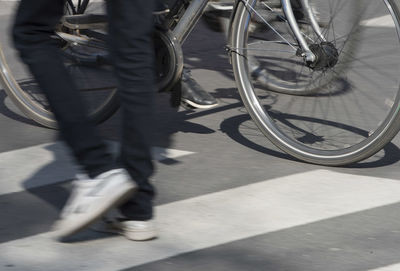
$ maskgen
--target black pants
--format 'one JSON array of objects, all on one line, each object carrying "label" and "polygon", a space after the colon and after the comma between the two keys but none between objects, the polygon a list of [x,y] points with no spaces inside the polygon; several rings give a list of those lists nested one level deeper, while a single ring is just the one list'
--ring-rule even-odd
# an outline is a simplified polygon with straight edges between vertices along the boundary
[{"label": "black pants", "polygon": [[297,20],[301,20],[305,18],[305,16],[301,1],[297,0],[291,0],[291,3],[294,15]]},{"label": "black pants", "polygon": [[139,186],[139,191],[131,201],[121,207],[122,213],[131,219],[140,220],[146,220],[152,217],[152,200],[154,196],[154,189],[148,180],[153,171],[153,165],[151,161],[150,144],[149,140],[153,124],[153,100],[155,91],[154,80],[154,66],[153,25],[152,12],[154,8],[154,0],[106,0],[107,10],[109,18],[109,47],[119,85],[118,86],[121,103],[122,117],[121,147],[118,161],[114,161],[105,144],[97,134],[94,125],[89,122],[78,90],[63,64],[63,60],[55,40],[50,37],[54,35],[55,27],[63,15],[65,0],[21,0],[12,32],[15,45],[23,61],[27,64],[42,90],[46,95],[51,108],[54,113],[58,123],[62,137],[70,148],[79,165],[92,177],[114,168],[125,167]]}]

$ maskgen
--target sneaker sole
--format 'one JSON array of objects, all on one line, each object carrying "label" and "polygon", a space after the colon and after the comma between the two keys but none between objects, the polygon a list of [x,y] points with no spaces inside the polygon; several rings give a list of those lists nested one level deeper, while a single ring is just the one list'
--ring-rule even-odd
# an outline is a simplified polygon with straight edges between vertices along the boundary
[{"label": "sneaker sole", "polygon": [[189,109],[197,108],[202,109],[207,109],[215,107],[219,104],[217,103],[218,104],[207,105],[203,105],[197,104],[189,100],[182,98],[181,101],[182,106],[189,106]]},{"label": "sneaker sole", "polygon": [[157,232],[155,228],[153,226],[151,229],[145,230],[129,230],[129,228],[125,228],[122,226],[116,226],[111,222],[99,222],[99,224],[96,224],[90,227],[93,231],[104,233],[113,234],[117,234],[122,235],[128,239],[134,241],[144,241],[151,240],[157,238]]},{"label": "sneaker sole", "polygon": [[[85,228],[111,209],[123,203],[130,198],[131,195],[136,191],[137,187],[134,183],[130,186],[123,189],[121,188],[119,192],[115,193],[112,198],[107,201],[103,201],[101,206],[91,213],[84,217],[77,219],[72,222],[73,225],[68,226],[64,225],[61,227],[62,229],[57,231],[57,240],[64,241],[70,236]],[[71,224],[71,220],[63,223],[66,224]]]},{"label": "sneaker sole", "polygon": [[124,235],[127,239],[134,241],[145,241],[155,239],[157,238],[157,235],[155,230],[147,231],[132,231],[126,230],[119,233],[120,234]]}]

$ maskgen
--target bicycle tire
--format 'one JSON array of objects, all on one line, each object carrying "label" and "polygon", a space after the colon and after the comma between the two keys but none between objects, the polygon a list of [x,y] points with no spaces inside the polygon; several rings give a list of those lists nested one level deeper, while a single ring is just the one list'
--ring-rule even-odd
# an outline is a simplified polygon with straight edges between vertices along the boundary
[{"label": "bicycle tire", "polygon": [[[49,128],[56,129],[57,127],[57,123],[54,116],[45,100],[44,96],[36,86],[33,80],[27,81],[18,79],[14,76],[13,71],[7,63],[7,58],[0,43],[0,77],[6,92],[15,105],[29,118],[41,125]],[[94,94],[85,94],[83,98],[87,100],[97,100],[94,102],[91,101],[91,107],[87,110],[89,119],[94,123],[98,124],[110,118],[116,111],[119,107],[119,104],[117,94],[115,87],[108,86],[107,90],[102,90],[103,94],[98,93]],[[84,0],[78,8],[78,12],[84,13],[88,5],[88,1]],[[75,73],[89,68],[83,68],[78,65],[70,66],[70,69],[75,69]],[[9,56],[13,52],[8,52]],[[23,84],[27,83],[28,87]],[[93,73],[93,69],[89,72]],[[29,89],[34,87],[34,90]],[[24,76],[29,77],[29,75]]]},{"label": "bicycle tire", "polygon": [[[337,166],[350,164],[366,159],[379,151],[396,136],[400,129],[400,94],[399,85],[400,59],[400,41],[399,37],[400,23],[399,0],[367,1],[351,1],[329,0],[330,7],[342,8],[329,13],[338,17],[329,19],[339,32],[346,33],[346,40],[339,52],[338,63],[345,60],[346,69],[344,73],[338,75],[314,95],[304,96],[296,96],[274,92],[257,84],[251,76],[249,58],[249,45],[252,39],[249,27],[254,12],[248,5],[255,6],[259,0],[239,1],[232,25],[232,36],[230,40],[231,58],[235,77],[240,95],[249,114],[263,134],[274,144],[285,152],[300,160],[320,165]],[[357,44],[357,51],[348,47],[350,38]],[[352,28],[345,28],[343,24],[352,21]],[[330,33],[332,42],[336,39],[335,33]],[[393,42],[393,47],[387,47],[389,42]],[[352,8],[342,7],[350,4]],[[343,17],[349,17],[348,22]],[[324,72],[331,72],[330,68]],[[338,38],[335,42],[340,43]]]}]

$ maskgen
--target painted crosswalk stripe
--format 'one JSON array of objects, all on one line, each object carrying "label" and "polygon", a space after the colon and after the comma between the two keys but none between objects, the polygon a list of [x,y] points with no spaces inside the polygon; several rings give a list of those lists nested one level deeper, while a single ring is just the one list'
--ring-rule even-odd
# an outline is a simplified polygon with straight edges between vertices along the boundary
[{"label": "painted crosswalk stripe", "polygon": [[400,183],[395,180],[345,174],[322,170],[298,174],[265,181],[163,205],[156,208],[157,220],[161,238],[148,242],[131,242],[122,237],[104,238],[70,244],[58,243],[51,239],[51,233],[46,233],[4,243],[0,245],[0,262],[5,265],[13,265],[16,270],[44,271],[81,270],[118,270],[143,264],[185,253],[273,232],[373,208],[400,202]]},{"label": "painted crosswalk stripe", "polygon": [[375,27],[387,27],[394,28],[395,26],[395,24],[391,15],[387,15],[379,17],[378,17],[367,20],[362,21],[360,24],[364,26]]},{"label": "painted crosswalk stripe", "polygon": [[374,269],[370,269],[367,271],[399,271],[400,269],[400,263],[396,264],[391,265],[378,268]]},{"label": "painted crosswalk stripe", "polygon": [[[11,193],[64,181],[73,178],[76,173],[76,169],[73,164],[70,156],[64,145],[60,142],[48,143],[22,149],[0,153],[0,195]],[[152,150],[154,159],[160,161],[167,159],[176,159],[183,156],[193,154],[193,152],[155,147]],[[119,144],[110,141],[110,149],[117,149]]]}]

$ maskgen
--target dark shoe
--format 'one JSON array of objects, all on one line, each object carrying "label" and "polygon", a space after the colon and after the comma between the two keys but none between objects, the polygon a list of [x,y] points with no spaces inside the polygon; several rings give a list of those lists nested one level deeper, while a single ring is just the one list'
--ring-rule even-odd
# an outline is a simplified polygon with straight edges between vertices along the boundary
[{"label": "dark shoe", "polygon": [[182,106],[192,108],[197,108],[206,109],[211,108],[219,104],[213,96],[208,93],[193,79],[191,75],[190,70],[184,68],[182,75],[181,96],[181,102]]}]

